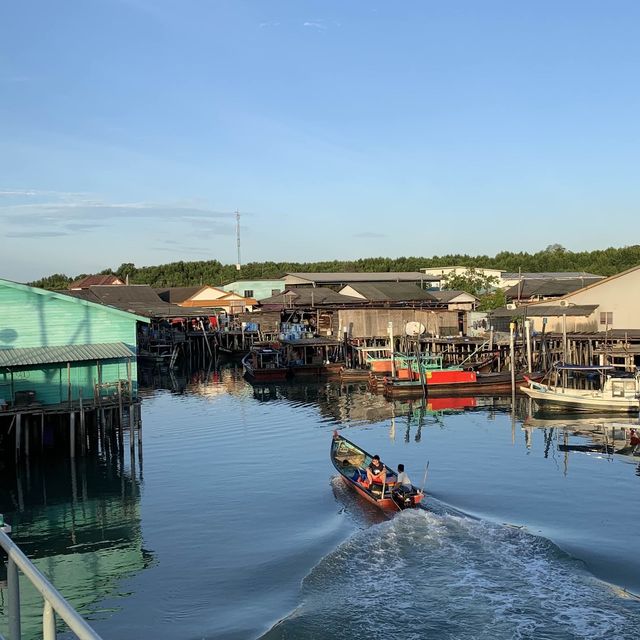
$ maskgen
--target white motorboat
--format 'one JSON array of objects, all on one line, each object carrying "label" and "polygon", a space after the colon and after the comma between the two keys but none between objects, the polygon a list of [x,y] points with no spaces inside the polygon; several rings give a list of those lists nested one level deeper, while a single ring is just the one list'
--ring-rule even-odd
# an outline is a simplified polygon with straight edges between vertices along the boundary
[{"label": "white motorboat", "polygon": [[603,413],[638,413],[640,409],[640,374],[637,370],[634,374],[617,373],[613,367],[573,367],[566,365],[557,367],[558,374],[564,371],[598,372],[605,377],[601,388],[596,390],[569,388],[565,386],[543,384],[527,379],[528,385],[520,387],[522,392],[534,400],[541,410],[594,412]]}]

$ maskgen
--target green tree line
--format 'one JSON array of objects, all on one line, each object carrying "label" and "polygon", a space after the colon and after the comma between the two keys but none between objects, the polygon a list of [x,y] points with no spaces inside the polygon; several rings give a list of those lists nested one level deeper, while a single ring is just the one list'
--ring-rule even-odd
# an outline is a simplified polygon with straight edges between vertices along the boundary
[{"label": "green tree line", "polygon": [[[454,265],[500,269],[510,272],[578,271],[610,276],[640,264],[640,245],[581,252],[572,252],[559,245],[551,245],[544,250],[535,253],[503,251],[492,257],[485,255],[452,254],[428,257],[404,257],[394,258],[380,257],[364,258],[348,261],[298,262],[253,262],[242,265],[241,272],[237,271],[234,264],[222,264],[219,260],[201,261],[182,261],[159,265],[138,267],[132,263],[124,263],[114,270],[106,269],[100,274],[114,274],[124,280],[128,275],[130,284],[148,284],[154,287],[168,287],[198,285],[202,284],[219,285],[239,279],[278,278],[287,272],[337,272],[344,271],[361,272],[416,271],[420,269]],[[87,274],[79,274],[73,277],[62,274],[53,274],[28,284],[48,289],[66,289],[70,283]]]}]

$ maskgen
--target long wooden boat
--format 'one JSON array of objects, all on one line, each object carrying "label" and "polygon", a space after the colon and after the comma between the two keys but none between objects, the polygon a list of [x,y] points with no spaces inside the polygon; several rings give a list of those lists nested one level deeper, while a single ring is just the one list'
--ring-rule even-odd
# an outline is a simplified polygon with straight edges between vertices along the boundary
[{"label": "long wooden boat", "polygon": [[286,339],[281,340],[287,364],[294,377],[303,376],[323,377],[321,376],[339,377],[341,369],[345,366],[343,343],[333,338],[323,337]]},{"label": "long wooden boat", "polygon": [[[456,370],[449,372],[445,368],[441,371],[426,371],[423,380],[403,380],[386,378],[383,382],[385,396],[394,398],[401,397],[413,397],[425,394],[429,396],[461,394],[476,394],[499,393],[511,390],[511,372],[489,373],[477,373],[473,371]],[[541,380],[544,374],[540,372],[529,374],[517,371],[515,379],[517,387],[528,379]]]},{"label": "long wooden boat", "polygon": [[397,473],[385,465],[387,481],[380,489],[371,489],[366,486],[366,469],[373,457],[363,449],[334,431],[330,453],[331,461],[345,483],[366,500],[385,511],[396,511],[418,506],[424,495],[422,491],[413,485],[410,492],[402,493],[396,489]]},{"label": "long wooden boat", "polygon": [[294,363],[289,365],[289,369],[294,377],[322,377],[339,378],[344,363],[336,362],[322,362],[315,364],[311,363],[305,364]]},{"label": "long wooden boat", "polygon": [[285,380],[289,372],[288,367],[283,364],[281,354],[277,349],[260,347],[252,350],[242,359],[242,363],[246,377],[259,382],[272,382]]},{"label": "long wooden boat", "polygon": [[566,365],[557,367],[557,371],[593,371],[610,372],[606,376],[602,388],[598,390],[569,388],[562,386],[542,384],[532,379],[526,380],[527,385],[520,387],[521,391],[534,400],[541,410],[610,413],[638,413],[640,409],[640,373],[632,376],[617,374],[612,371],[613,367],[574,367]]}]

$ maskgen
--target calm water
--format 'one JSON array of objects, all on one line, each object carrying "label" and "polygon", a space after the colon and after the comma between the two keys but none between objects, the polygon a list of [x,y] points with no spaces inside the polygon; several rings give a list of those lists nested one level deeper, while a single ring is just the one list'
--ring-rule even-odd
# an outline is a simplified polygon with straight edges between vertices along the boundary
[{"label": "calm water", "polygon": [[[585,444],[601,438],[598,420],[572,425],[584,435],[562,436],[562,421],[525,423],[509,414],[509,399],[478,399],[468,411],[431,411],[420,403],[389,403],[358,388],[347,390],[331,384],[252,389],[233,369],[207,376],[156,378],[152,382],[167,388],[148,391],[143,404],[143,459],[102,458],[24,470],[19,475],[5,469],[0,490],[0,510],[14,526],[14,538],[71,602],[87,615],[103,638],[186,639],[358,638],[367,635],[407,638],[507,639],[640,638],[640,601],[622,591],[640,592],[640,458],[559,450],[559,444]],[[403,461],[415,483],[421,484],[427,460],[428,510],[407,511],[388,520],[338,482],[328,458],[331,433],[336,428],[393,466]],[[32,617],[24,622],[25,638],[38,638],[38,620]],[[0,589],[0,633],[6,633],[5,591]],[[25,585],[22,602],[38,601]]]}]

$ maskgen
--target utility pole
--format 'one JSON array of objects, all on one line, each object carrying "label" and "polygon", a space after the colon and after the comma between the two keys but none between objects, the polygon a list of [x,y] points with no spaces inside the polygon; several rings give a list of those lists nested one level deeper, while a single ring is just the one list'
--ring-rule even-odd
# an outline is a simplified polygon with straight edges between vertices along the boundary
[{"label": "utility pole", "polygon": [[240,213],[237,209],[235,213],[236,219],[236,225],[237,247],[237,257],[236,270],[239,272],[241,269],[241,251],[240,246],[241,248],[240,233]]}]

